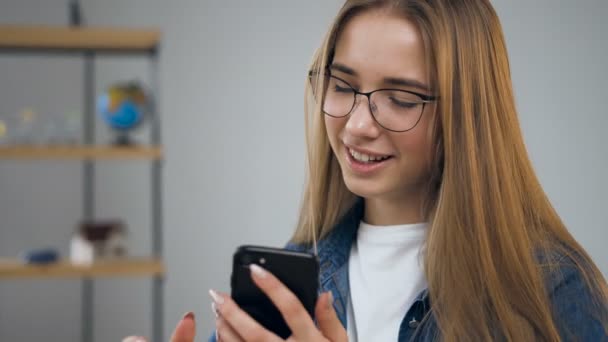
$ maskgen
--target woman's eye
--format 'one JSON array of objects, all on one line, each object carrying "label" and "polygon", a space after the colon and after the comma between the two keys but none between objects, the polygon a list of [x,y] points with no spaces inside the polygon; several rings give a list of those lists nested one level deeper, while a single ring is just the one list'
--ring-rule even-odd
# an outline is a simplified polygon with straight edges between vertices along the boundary
[{"label": "woman's eye", "polygon": [[337,85],[334,87],[334,91],[336,92],[345,93],[351,93],[353,92],[352,88],[348,87],[342,87]]},{"label": "woman's eye", "polygon": [[409,109],[413,108],[417,106],[417,103],[409,102],[400,100],[395,98],[391,98],[392,103],[397,106],[401,108]]}]

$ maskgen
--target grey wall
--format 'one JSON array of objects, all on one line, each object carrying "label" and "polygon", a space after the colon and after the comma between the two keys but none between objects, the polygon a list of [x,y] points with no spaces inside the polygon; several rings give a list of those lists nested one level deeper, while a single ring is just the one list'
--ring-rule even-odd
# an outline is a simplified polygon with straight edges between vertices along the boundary
[{"label": "grey wall", "polygon": [[588,0],[575,2],[544,0],[540,1],[493,1],[502,20],[507,41],[521,123],[532,160],[545,189],[561,217],[574,235],[593,257],[604,274],[608,276],[608,253],[605,247],[608,242],[608,159],[608,143],[605,138],[608,127],[608,111],[604,103],[608,89],[605,81],[608,76],[608,22],[604,19],[608,12],[608,0]]},{"label": "grey wall", "polygon": [[[303,80],[310,57],[341,1],[236,1],[84,0],[86,15],[92,25],[161,26],[163,33],[161,72],[162,96],[160,100],[167,157],[165,171],[165,250],[168,267],[165,328],[168,332],[185,311],[193,309],[199,318],[201,335],[207,335],[212,326],[207,289],[228,289],[231,252],[241,243],[281,245],[288,238],[295,222],[303,180],[302,96]],[[608,275],[607,231],[608,155],[602,136],[608,125],[605,107],[608,45],[606,40],[608,4],[605,0],[566,1],[562,0],[495,0],[507,38],[519,110],[530,153],[543,185],[571,231],[593,256],[604,273]],[[80,212],[80,169],[77,163],[0,161],[0,256],[13,256],[27,248],[50,245],[67,252],[69,233]],[[78,341],[80,283],[67,280],[40,281],[0,282],[0,341]],[[0,112],[14,111],[25,106],[35,106],[49,115],[80,107],[81,63],[77,59],[0,57]],[[140,163],[123,164],[105,163],[99,167],[97,210],[99,217],[124,216],[130,224],[134,254],[145,255],[150,242],[146,164]],[[96,287],[96,341],[115,341],[130,333],[149,334],[150,286],[146,280],[102,280]],[[66,23],[63,0],[0,0],[0,23]],[[141,60],[110,59],[99,63],[98,89],[117,79],[140,77],[145,80],[148,65]],[[103,128],[99,129],[100,140],[108,139]]]}]

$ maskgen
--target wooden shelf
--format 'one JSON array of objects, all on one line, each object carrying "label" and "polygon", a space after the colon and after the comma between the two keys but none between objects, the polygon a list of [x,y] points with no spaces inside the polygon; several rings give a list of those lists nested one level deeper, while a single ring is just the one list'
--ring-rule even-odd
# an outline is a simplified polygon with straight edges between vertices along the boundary
[{"label": "wooden shelf", "polygon": [[21,159],[25,160],[46,159],[69,159],[74,160],[97,159],[160,159],[163,157],[162,148],[155,146],[117,147],[111,146],[83,146],[73,145],[40,146],[17,145],[15,146],[0,146],[0,159]]},{"label": "wooden shelf", "polygon": [[79,266],[73,265],[68,262],[60,262],[48,265],[34,265],[24,264],[17,260],[6,260],[0,260],[0,279],[46,278],[82,278],[105,277],[125,277],[154,276],[163,275],[165,271],[163,263],[154,259],[131,259],[115,261],[99,261],[90,266]]},{"label": "wooden shelf", "polygon": [[0,48],[10,49],[43,50],[110,51],[153,51],[158,45],[160,41],[160,31],[156,29],[142,29],[87,27],[39,26],[0,25]]}]

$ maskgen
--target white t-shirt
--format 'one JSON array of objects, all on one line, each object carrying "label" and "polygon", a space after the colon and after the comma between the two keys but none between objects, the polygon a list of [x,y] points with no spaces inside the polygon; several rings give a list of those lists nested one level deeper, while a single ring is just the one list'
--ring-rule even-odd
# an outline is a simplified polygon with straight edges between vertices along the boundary
[{"label": "white t-shirt", "polygon": [[351,249],[349,263],[350,297],[347,314],[347,329],[349,341],[354,342],[381,341],[385,342],[397,341],[400,324],[419,293],[427,287],[423,269],[423,260],[421,250],[424,245],[427,223],[387,226],[373,226],[361,221],[356,240]]}]

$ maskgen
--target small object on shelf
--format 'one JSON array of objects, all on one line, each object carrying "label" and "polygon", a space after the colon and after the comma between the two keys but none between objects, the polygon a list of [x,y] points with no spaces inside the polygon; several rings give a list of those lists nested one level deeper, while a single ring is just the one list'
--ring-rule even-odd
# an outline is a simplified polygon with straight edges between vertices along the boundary
[{"label": "small object on shelf", "polygon": [[107,91],[98,98],[98,110],[100,115],[103,120],[114,132],[116,136],[114,144],[119,145],[130,145],[134,143],[128,134],[140,126],[145,116],[146,106],[148,99],[141,85],[137,82],[118,83],[110,86]]},{"label": "small object on shelf", "polygon": [[8,142],[7,127],[6,120],[0,117],[0,145],[5,144]]},{"label": "small object on shelf", "polygon": [[95,221],[82,221],[77,231],[72,238],[70,246],[70,259],[73,264],[84,265],[90,265],[94,262],[101,259],[110,259],[123,258],[127,255],[126,236],[126,226],[121,220]]},{"label": "small object on shelf", "polygon": [[47,113],[47,115],[41,116],[34,128],[33,136],[34,136],[33,142],[40,146],[67,145],[72,145],[77,144],[80,140],[80,132],[82,124],[80,118],[83,115],[75,111],[67,111],[64,113],[59,114],[51,113]]},{"label": "small object on shelf", "polygon": [[67,111],[65,113],[56,115],[49,113],[41,114],[31,107],[27,106],[20,109],[12,113],[0,113],[0,145],[5,146],[26,146],[73,145],[80,142],[81,118],[82,114],[75,110]]},{"label": "small object on shelf", "polygon": [[8,117],[7,130],[9,143],[14,144],[31,144],[35,141],[36,129],[40,123],[39,117],[36,111],[30,107],[25,107]]},{"label": "small object on shelf", "polygon": [[63,141],[67,144],[75,145],[79,143],[81,139],[80,132],[82,125],[82,120],[83,114],[76,110],[69,110],[64,113],[63,118]]},{"label": "small object on shelf", "polygon": [[57,250],[50,248],[45,249],[40,249],[28,251],[23,254],[22,259],[25,263],[30,264],[35,264],[44,265],[54,263],[59,260],[59,254]]}]

